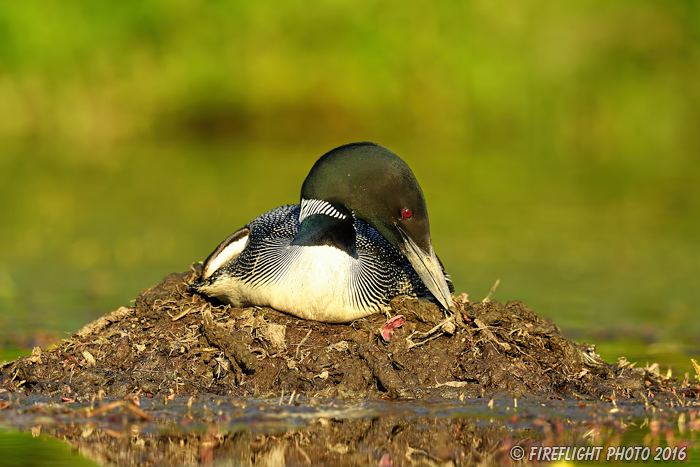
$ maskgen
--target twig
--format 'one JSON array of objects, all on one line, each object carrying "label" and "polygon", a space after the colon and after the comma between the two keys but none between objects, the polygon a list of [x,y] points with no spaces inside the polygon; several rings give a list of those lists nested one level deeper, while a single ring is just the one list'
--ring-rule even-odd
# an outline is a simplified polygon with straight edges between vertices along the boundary
[{"label": "twig", "polygon": [[188,308],[182,311],[178,314],[174,316],[170,315],[169,311],[167,315],[171,316],[171,321],[176,321],[182,318],[188,314],[193,310],[192,308]]},{"label": "twig", "polygon": [[481,301],[485,303],[490,302],[490,299],[493,294],[500,283],[500,279],[497,279],[493,286],[492,287],[486,298]]},{"label": "twig", "polygon": [[125,408],[130,411],[144,420],[152,420],[153,417],[137,407],[134,403],[129,400],[123,400],[119,401],[116,401],[103,406],[95,410],[89,410],[87,414],[88,418],[116,408]]},{"label": "twig", "polygon": [[485,335],[488,339],[496,343],[500,346],[507,351],[511,349],[511,347],[508,343],[500,342],[492,332],[488,328],[482,320],[475,318],[473,321],[477,326]]},{"label": "twig", "polygon": [[93,416],[112,409],[115,408],[122,406],[124,401],[116,401],[103,406],[95,410],[91,411],[88,412],[88,417],[92,417]]},{"label": "twig", "polygon": [[410,336],[406,339],[409,344],[407,348],[408,349],[422,345],[430,341],[440,337],[444,334],[440,333],[433,336],[429,337],[422,341],[415,343],[410,337]]},{"label": "twig", "polygon": [[152,420],[152,416],[151,416],[136,406],[132,403],[125,403],[125,407],[132,412],[143,419],[144,420]]},{"label": "twig", "polygon": [[434,388],[438,388],[443,386],[454,387],[464,387],[468,385],[469,385],[469,383],[465,381],[448,381],[444,383],[439,383],[436,376],[435,380],[436,384],[436,385],[431,387]]},{"label": "twig", "polygon": [[[446,333],[450,335],[454,333],[454,317],[450,316],[426,332],[416,331],[406,338],[409,343],[408,349],[424,344],[429,341],[438,338]],[[424,341],[417,343],[412,340],[414,336],[419,339],[425,339]],[[431,337],[430,336],[437,331],[441,331],[439,333]],[[451,323],[452,323],[451,329],[446,327]]]},{"label": "twig", "polygon": [[298,359],[299,357],[299,353],[300,347],[309,337],[312,332],[312,331],[310,328],[308,332],[306,335],[297,345],[297,349],[295,354],[295,358]]},{"label": "twig", "polygon": [[697,379],[700,380],[700,366],[697,361],[691,358],[691,362],[695,370]]}]

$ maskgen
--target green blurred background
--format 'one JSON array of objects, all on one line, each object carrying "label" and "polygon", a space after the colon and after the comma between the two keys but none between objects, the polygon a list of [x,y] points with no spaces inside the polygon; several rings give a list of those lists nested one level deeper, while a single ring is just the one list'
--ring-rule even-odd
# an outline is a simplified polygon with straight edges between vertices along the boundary
[{"label": "green blurred background", "polygon": [[24,0],[0,2],[0,333],[1,361],[64,336],[108,311],[130,304],[140,291],[206,257],[223,238],[259,214],[278,205],[297,202],[301,183],[314,161],[327,150],[346,142],[371,140],[389,147],[412,165],[429,202],[434,245],[461,292],[482,300],[497,278],[502,280],[494,299],[523,301],[540,314],[552,318],[573,340],[593,342],[609,362],[622,355],[641,364],[654,361],[692,374],[689,357],[700,357],[700,322],[696,295],[700,277],[700,2],[694,1],[415,1],[324,0],[317,2],[277,2],[141,0],[52,2]]}]

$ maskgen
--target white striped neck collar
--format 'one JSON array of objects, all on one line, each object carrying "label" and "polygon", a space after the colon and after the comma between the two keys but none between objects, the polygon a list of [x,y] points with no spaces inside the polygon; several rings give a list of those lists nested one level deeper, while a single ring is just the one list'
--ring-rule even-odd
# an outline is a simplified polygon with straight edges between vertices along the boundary
[{"label": "white striped neck collar", "polygon": [[328,202],[323,200],[313,199],[307,200],[302,198],[300,205],[301,207],[299,217],[299,223],[303,222],[307,217],[318,214],[325,215],[343,220],[347,218],[347,215],[340,212]]}]

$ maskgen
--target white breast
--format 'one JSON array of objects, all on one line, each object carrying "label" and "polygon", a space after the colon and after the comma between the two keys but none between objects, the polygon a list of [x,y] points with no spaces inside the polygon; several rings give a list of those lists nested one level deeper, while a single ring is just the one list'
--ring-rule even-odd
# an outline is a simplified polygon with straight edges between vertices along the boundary
[{"label": "white breast", "polygon": [[[274,276],[256,285],[252,282],[246,282],[245,278],[223,278],[206,290],[207,294],[215,296],[236,306],[269,306],[301,318],[326,322],[348,322],[384,310],[379,306],[369,309],[359,304],[351,291],[351,287],[356,286],[361,268],[359,260],[336,248],[329,246],[292,246],[285,247],[281,257],[276,261],[279,266]],[[249,276],[255,277],[256,272],[255,268]]]}]

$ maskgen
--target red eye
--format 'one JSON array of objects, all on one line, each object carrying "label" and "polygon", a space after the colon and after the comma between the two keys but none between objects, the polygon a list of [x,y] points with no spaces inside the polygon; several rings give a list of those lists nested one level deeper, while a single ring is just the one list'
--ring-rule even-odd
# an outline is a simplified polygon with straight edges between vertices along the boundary
[{"label": "red eye", "polygon": [[403,219],[410,219],[413,217],[413,213],[412,210],[408,209],[404,209],[401,214]]}]

